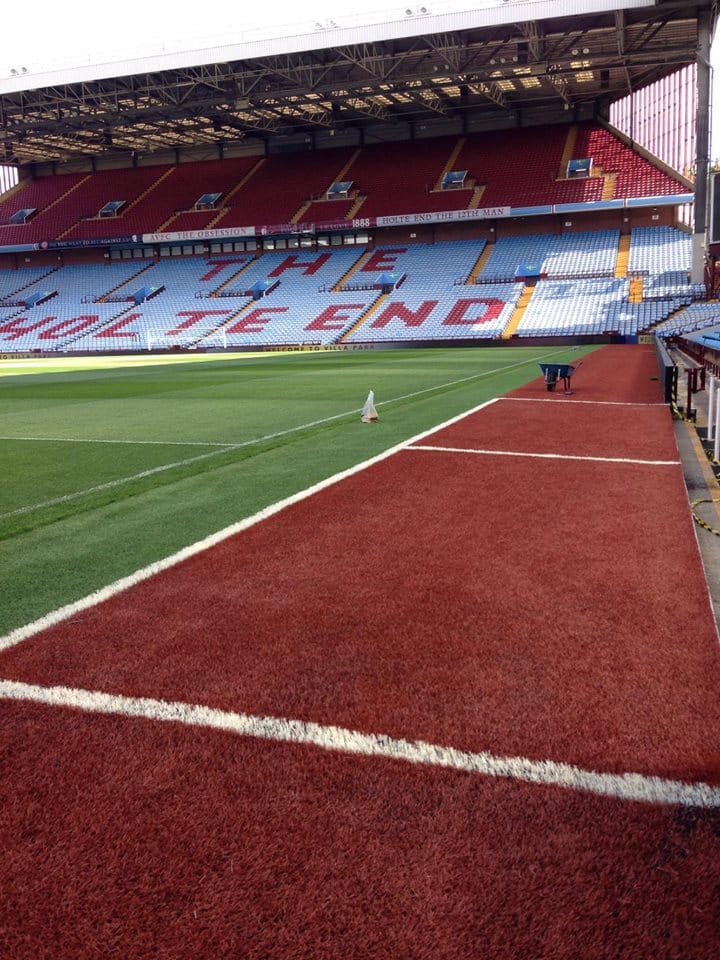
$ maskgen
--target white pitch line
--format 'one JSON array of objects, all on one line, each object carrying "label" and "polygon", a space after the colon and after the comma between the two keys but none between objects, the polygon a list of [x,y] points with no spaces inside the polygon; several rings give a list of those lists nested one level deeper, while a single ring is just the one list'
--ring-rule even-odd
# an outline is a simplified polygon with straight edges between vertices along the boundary
[{"label": "white pitch line", "polygon": [[[361,408],[355,409],[241,442],[222,446],[212,452],[162,465],[128,476],[58,497],[28,505],[0,515],[0,520],[6,519],[31,513],[37,510],[73,501],[87,495],[115,488],[131,482],[217,456],[232,451],[282,437],[303,430],[318,426],[359,413]],[[381,402],[375,405],[383,406],[470,381],[482,378],[530,363],[539,362],[537,357],[427,388]],[[91,441],[95,442],[131,442],[129,441]],[[542,354],[545,358],[554,354]],[[441,427],[433,427],[433,431]],[[71,439],[67,442],[77,442]]]},{"label": "white pitch line", "polygon": [[471,752],[418,740],[410,741],[382,734],[364,733],[347,728],[294,719],[255,715],[218,709],[203,705],[120,695],[61,686],[47,687],[9,680],[0,680],[0,698],[80,710],[90,713],[177,723],[195,727],[219,730],[241,736],[282,743],[309,745],[327,751],[398,760],[423,766],[447,768],[461,772],[585,792],[626,801],[667,805],[685,805],[709,808],[720,808],[720,788],[701,782],[690,783],[636,773],[613,774],[594,771],[552,760],[535,761],[519,756],[497,756],[488,752]]},{"label": "white pitch line", "polygon": [[0,515],[0,520],[30,513],[42,508],[53,506],[72,501],[88,495],[110,489],[163,472],[208,459],[248,446],[275,439],[298,431],[316,426],[359,412],[359,408],[351,412],[335,415],[281,431],[238,443],[225,446],[208,453],[162,465],[141,472],[48,500],[34,503]]},{"label": "white pitch line", "polygon": [[129,482],[141,479],[172,469],[211,458],[220,454],[231,451],[235,448],[230,446],[207,453],[142,471],[131,476],[110,481],[79,491],[29,505],[4,513],[0,515],[1,520],[30,513],[42,508],[53,506],[72,501],[86,495],[115,488]]},{"label": "white pitch line", "polygon": [[0,441],[18,441],[64,443],[107,444],[138,445],[192,446],[215,447],[228,447],[226,442],[195,441],[179,440],[137,440],[115,439],[80,438],[32,436],[0,436]]},{"label": "white pitch line", "polygon": [[24,626],[14,629],[4,636],[0,636],[0,651],[7,649],[44,630],[100,603],[159,573],[164,571],[195,555],[205,551],[244,530],[305,499],[392,456],[412,443],[419,441],[441,429],[448,427],[496,402],[493,398],[444,422],[403,441],[377,455],[336,474],[267,507],[217,532],[106,586],[78,600],[57,609]]},{"label": "white pitch line", "polygon": [[481,449],[459,448],[441,446],[419,445],[407,446],[407,450],[499,456],[548,459],[557,460],[584,461],[595,462],[661,466],[676,466],[680,464],[680,460],[648,460],[625,458],[616,458],[592,456],[568,455],[549,453],[543,453]]},{"label": "white pitch line", "polygon": [[[654,407],[661,408],[667,405],[661,402],[635,402],[588,400],[574,398],[568,399],[568,405],[575,405],[579,404],[592,405],[606,405],[619,406],[642,407]],[[504,401],[539,403],[563,403],[559,395],[554,399],[547,397],[514,397],[508,396],[500,398]]]},{"label": "white pitch line", "polygon": [[377,403],[376,406],[381,406],[411,398],[443,388],[456,385],[515,368],[530,363],[535,363],[544,358],[564,351],[565,347],[543,355],[543,358],[537,357],[521,361],[488,371],[479,374],[475,374],[436,386],[427,388],[394,398],[390,400]]}]

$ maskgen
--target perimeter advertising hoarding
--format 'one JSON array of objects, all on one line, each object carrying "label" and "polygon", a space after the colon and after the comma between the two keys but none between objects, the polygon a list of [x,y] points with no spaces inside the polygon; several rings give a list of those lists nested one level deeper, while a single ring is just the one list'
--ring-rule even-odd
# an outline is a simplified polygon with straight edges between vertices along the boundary
[{"label": "perimeter advertising hoarding", "polygon": [[257,228],[250,226],[240,226],[205,230],[166,232],[143,234],[141,238],[143,243],[161,243],[188,242],[223,239],[234,239],[246,237],[255,237]]},{"label": "perimeter advertising hoarding", "polygon": [[44,241],[37,245],[40,250],[50,249],[84,248],[102,246],[124,245],[142,242],[139,234],[106,238],[95,238],[68,240],[54,240]]},{"label": "perimeter advertising hoarding", "polygon": [[470,209],[388,216],[373,218],[373,222],[353,221],[355,223],[372,226],[383,227],[422,224],[430,224],[450,222],[460,222],[470,220],[483,220],[509,217],[511,213],[511,207],[497,207],[493,208]]},{"label": "perimeter advertising hoarding", "polygon": [[358,218],[351,220],[337,220],[318,223],[282,223],[222,228],[206,230],[184,231],[142,234],[142,243],[169,243],[284,235],[313,234],[327,230],[347,230],[394,226],[466,221],[471,220],[483,220],[507,217],[511,215],[511,208],[506,207],[458,210],[427,213],[417,213],[380,217]]}]

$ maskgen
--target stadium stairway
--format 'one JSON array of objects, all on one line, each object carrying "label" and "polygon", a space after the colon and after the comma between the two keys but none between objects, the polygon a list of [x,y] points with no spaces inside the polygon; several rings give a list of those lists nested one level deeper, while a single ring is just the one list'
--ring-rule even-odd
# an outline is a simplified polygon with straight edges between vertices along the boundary
[{"label": "stadium stairway", "polygon": [[450,172],[454,170],[454,165],[466,141],[466,137],[460,137],[453,148],[433,186],[433,191],[438,191],[442,190],[442,186],[445,176]]},{"label": "stadium stairway", "polygon": [[643,301],[644,281],[641,276],[635,276],[630,279],[629,293],[628,298],[628,303],[640,303]]},{"label": "stadium stairway", "polygon": [[359,147],[335,176],[335,182],[341,182],[345,180],[351,168],[362,152]]},{"label": "stadium stairway", "polygon": [[621,234],[618,245],[618,250],[615,271],[615,278],[626,278],[628,274],[629,255],[630,251],[631,238],[630,234]]},{"label": "stadium stairway", "polygon": [[[49,204],[33,218],[36,221],[54,207],[64,202],[66,198],[76,191],[92,177],[90,173],[81,180],[66,191]],[[68,228],[60,233],[56,239],[61,239],[77,225],[75,221]]]},{"label": "stadium stairway", "polygon": [[483,184],[478,186],[474,186],[470,201],[468,205],[468,209],[478,209],[480,205],[486,186]]},{"label": "stadium stairway", "polygon": [[229,211],[231,208],[227,206],[224,206],[219,209],[217,213],[208,223],[204,229],[213,229],[222,219]]},{"label": "stadium stairway", "polygon": [[479,276],[482,272],[495,247],[494,243],[487,243],[478,259],[472,269],[466,280],[466,284],[471,285],[476,284]]},{"label": "stadium stairway", "polygon": [[[359,147],[338,171],[334,175],[331,182],[326,187],[326,191],[333,183],[340,182],[345,180],[353,164],[362,151]],[[324,193],[321,197],[312,197],[304,202],[300,207],[293,215],[290,220],[291,223],[297,223],[301,222],[307,213],[318,200],[324,202],[326,198]],[[364,201],[365,197],[356,196],[355,200],[346,217],[354,216],[354,213]],[[317,221],[317,214],[315,218]]]},{"label": "stadium stairway", "polygon": [[529,304],[535,290],[534,286],[525,284],[517,304],[506,326],[501,335],[502,340],[510,339],[515,333]]},{"label": "stadium stairway", "polygon": [[[157,176],[148,186],[123,208],[119,214],[112,219],[114,225],[123,221],[131,211],[150,196],[155,189],[175,171],[176,167],[170,167]],[[87,223],[91,221],[98,223],[104,219],[98,216],[94,216],[84,221],[80,220],[76,220],[73,224],[60,235],[59,239],[63,239],[70,236],[77,230],[82,228],[83,223]],[[128,233],[135,232],[132,227],[126,227]],[[154,222],[152,228],[157,228],[157,222]]]},{"label": "stadium stairway", "polygon": [[159,224],[155,232],[160,233],[166,231],[170,225],[176,218],[182,214],[173,212],[166,220]]},{"label": "stadium stairway", "polygon": [[[331,183],[327,185],[327,190],[333,183],[342,182],[346,180],[350,170],[357,159],[361,155],[362,151],[359,147],[338,171],[334,175]],[[357,211],[367,197],[354,191],[350,193],[350,197],[354,198],[350,209],[343,215],[342,219],[349,219],[355,216]],[[326,201],[326,195],[319,198],[307,200],[292,218],[291,222],[296,223],[301,221],[304,216],[319,199],[321,203]],[[317,207],[314,214],[317,221]],[[322,213],[319,218],[322,219]]]},{"label": "stadium stairway", "polygon": [[266,163],[266,158],[264,157],[259,159],[257,163],[245,175],[228,193],[223,201],[223,207],[219,210],[217,214],[207,225],[205,229],[213,229],[231,209],[231,201],[235,196],[259,170]]},{"label": "stadium stairway", "polygon": [[364,251],[332,288],[333,292],[342,292],[344,286],[355,274],[370,257],[373,251],[370,248]]},{"label": "stadium stairway", "polygon": [[142,274],[155,267],[155,262],[149,262],[129,278],[123,280],[105,292],[98,298],[98,302],[105,302],[105,298],[110,296],[127,284],[131,283]]},{"label": "stadium stairway", "polygon": [[357,216],[358,212],[367,199],[367,195],[358,195],[355,202],[347,214],[346,219],[350,221]]},{"label": "stadium stairway", "polygon": [[5,299],[13,297],[20,293],[24,290],[43,280],[62,268],[58,267],[52,267],[39,276],[35,277],[27,283],[6,295]]},{"label": "stadium stairway", "polygon": [[125,315],[131,313],[137,309],[137,305],[134,302],[124,307],[111,317],[107,319],[100,320],[97,324],[70,335],[62,344],[62,351],[72,350],[72,344],[86,337],[91,334],[95,336],[108,328],[119,320]]},{"label": "stadium stairway", "polygon": [[258,258],[256,256],[243,265],[227,279],[216,288],[209,293],[209,297],[215,298],[221,295],[223,290],[231,286],[240,275],[256,262]]},{"label": "stadium stairway", "polygon": [[253,307],[257,305],[257,302],[251,299],[243,304],[239,309],[234,312],[228,317],[222,320],[213,328],[190,342],[190,348],[198,345],[201,341],[205,341],[215,336],[234,322],[244,313]]},{"label": "stadium stairway", "polygon": [[565,144],[560,162],[557,179],[562,180],[567,178],[567,170],[569,162],[574,158],[574,154],[578,133],[578,127],[573,124],[568,131]]},{"label": "stadium stairway", "polygon": [[381,293],[356,322],[355,324],[337,339],[338,343],[344,342],[351,338],[352,335],[365,324],[370,317],[377,312],[380,307],[388,298],[390,294]]},{"label": "stadium stairway", "polygon": [[603,180],[604,180],[602,189],[601,200],[609,200],[614,199],[616,190],[617,178],[617,173],[604,174]]},{"label": "stadium stairway", "polygon": [[175,167],[171,167],[170,169],[165,171],[158,177],[141,193],[123,209],[122,214],[124,216],[132,210],[152,193],[160,183],[169,177],[175,171]]},{"label": "stadium stairway", "polygon": [[25,307],[20,307],[15,310],[15,312],[11,312],[6,315],[4,315],[0,321],[0,326],[8,323],[11,321],[21,317],[25,314]]},{"label": "stadium stairway", "polygon": [[302,221],[305,215],[312,205],[313,201],[309,200],[304,202],[292,216],[289,222],[293,224],[298,223]]}]

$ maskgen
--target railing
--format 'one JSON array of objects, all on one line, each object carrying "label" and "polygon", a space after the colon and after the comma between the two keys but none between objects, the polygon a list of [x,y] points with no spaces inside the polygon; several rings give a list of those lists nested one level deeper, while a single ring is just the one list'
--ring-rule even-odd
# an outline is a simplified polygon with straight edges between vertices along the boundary
[{"label": "railing", "polygon": [[[380,285],[371,281],[366,283],[351,283],[343,285],[341,289],[344,292],[348,292],[368,290],[377,289]],[[320,288],[320,292],[324,292],[333,289],[333,285],[331,285]]]},{"label": "railing", "polygon": [[546,279],[551,280],[597,279],[602,279],[615,278],[614,271],[610,269],[602,271],[590,271],[562,272],[552,273],[548,271],[546,274]]},{"label": "railing", "polygon": [[[214,293],[214,299],[225,298],[238,298],[247,297],[247,293],[245,290],[237,289],[225,289]],[[202,292],[198,291],[196,297],[204,298],[205,295]]]},{"label": "railing", "polygon": [[[656,336],[655,343],[660,381],[663,387],[664,403],[677,404],[678,374],[678,369],[662,339]],[[690,407],[690,396],[688,399],[688,410]]]}]

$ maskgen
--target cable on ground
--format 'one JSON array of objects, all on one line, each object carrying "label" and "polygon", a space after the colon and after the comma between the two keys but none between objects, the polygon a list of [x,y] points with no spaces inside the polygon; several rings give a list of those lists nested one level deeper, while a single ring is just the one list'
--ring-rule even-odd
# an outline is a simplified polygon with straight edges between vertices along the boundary
[{"label": "cable on ground", "polygon": [[695,511],[695,507],[703,503],[719,503],[720,500],[714,499],[698,499],[690,502],[692,517],[696,524],[711,533],[717,536],[720,536],[720,532],[698,516]]}]

